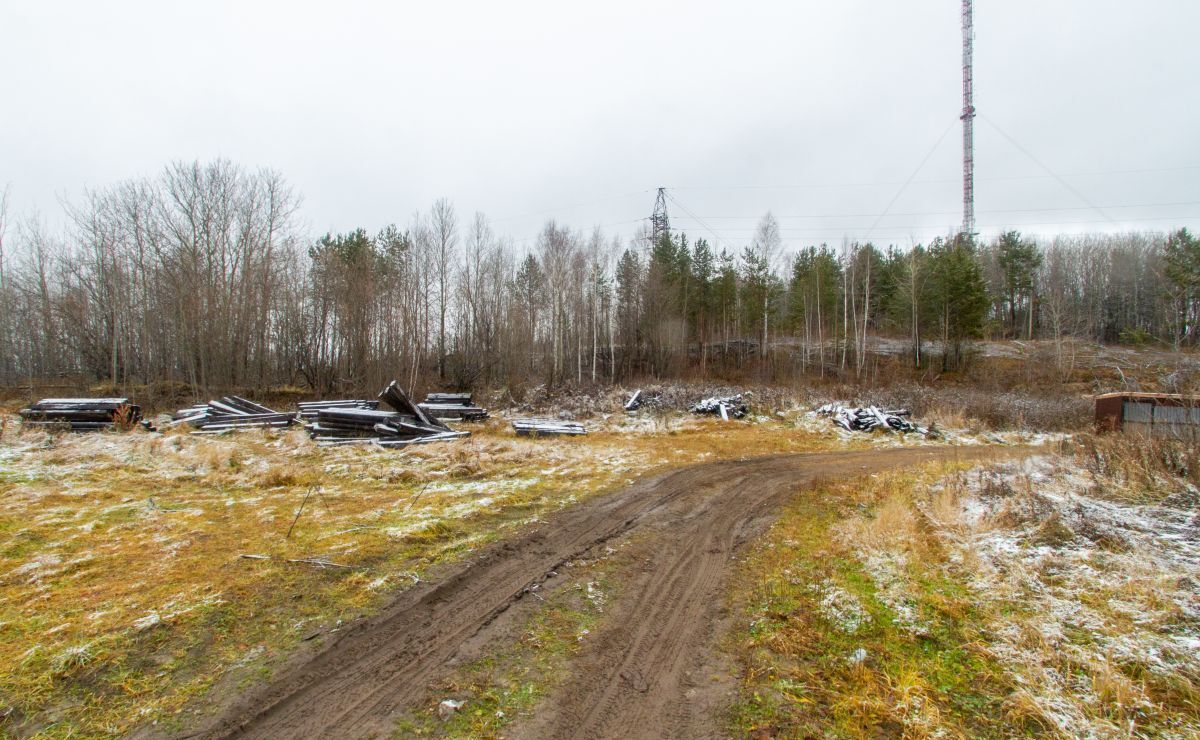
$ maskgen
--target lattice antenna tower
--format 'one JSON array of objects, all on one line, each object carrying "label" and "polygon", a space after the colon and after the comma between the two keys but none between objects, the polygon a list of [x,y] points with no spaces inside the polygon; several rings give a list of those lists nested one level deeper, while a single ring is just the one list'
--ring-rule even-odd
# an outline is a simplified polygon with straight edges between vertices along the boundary
[{"label": "lattice antenna tower", "polygon": [[670,233],[670,225],[667,207],[667,202],[666,188],[660,187],[657,191],[657,197],[653,213],[651,217],[651,231],[652,245],[656,245],[660,242],[662,235]]},{"label": "lattice antenna tower", "polygon": [[972,0],[962,0],[962,12],[963,60],[962,64],[963,78],[963,110],[960,118],[963,123],[963,217],[962,232],[969,235],[975,233],[974,184],[974,163],[973,124],[976,114],[973,102],[973,48],[974,32]]}]

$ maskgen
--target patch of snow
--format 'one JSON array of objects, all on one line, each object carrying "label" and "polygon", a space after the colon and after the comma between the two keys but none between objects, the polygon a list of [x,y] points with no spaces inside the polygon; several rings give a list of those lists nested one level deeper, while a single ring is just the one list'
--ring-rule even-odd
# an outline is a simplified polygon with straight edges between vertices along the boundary
[{"label": "patch of snow", "polygon": [[827,579],[819,585],[812,586],[818,593],[820,599],[819,603],[822,616],[846,633],[853,634],[857,632],[865,625],[870,623],[871,619],[858,598]]},{"label": "patch of snow", "polygon": [[865,570],[875,583],[876,590],[875,595],[893,614],[893,620],[895,624],[915,635],[925,635],[929,633],[929,628],[919,617],[915,603],[910,594],[908,579],[904,571],[907,565],[906,558],[902,553],[871,551],[861,558]]}]

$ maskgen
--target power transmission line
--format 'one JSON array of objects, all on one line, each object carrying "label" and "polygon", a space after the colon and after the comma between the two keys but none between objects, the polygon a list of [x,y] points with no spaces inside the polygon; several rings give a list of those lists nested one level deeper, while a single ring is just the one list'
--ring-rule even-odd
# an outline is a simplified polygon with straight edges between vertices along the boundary
[{"label": "power transmission line", "polygon": [[712,234],[715,240],[716,245],[724,248],[723,241],[714,229],[680,203],[672,194],[668,193],[664,190],[667,196],[672,202],[689,216]]},{"label": "power transmission line", "polygon": [[[902,185],[903,181],[896,181],[805,183],[770,185],[704,185],[671,187],[671,191],[728,190],[786,190],[866,188]],[[1146,174],[1200,170],[1200,165],[1184,165],[1171,167],[1139,168],[1105,170],[1062,173],[1061,177],[1095,177],[1115,175]],[[1043,175],[1023,175],[976,177],[976,182],[996,182],[1047,179],[1057,179],[1060,175],[1047,174]],[[961,182],[955,178],[914,179],[911,184],[944,184]]]},{"label": "power transmission line", "polygon": [[892,207],[905,191],[908,186],[929,160],[941,144],[953,126],[951,123],[943,132],[910,176],[902,185],[882,212],[876,218],[864,239],[870,236],[880,222],[888,213]]},{"label": "power transmission line", "polygon": [[[1093,219],[1089,220],[1063,220],[1028,222],[1001,222],[983,225],[979,228],[996,229],[1028,226],[1077,225],[1111,223],[1105,220]],[[780,227],[781,232],[815,233],[820,232],[853,232],[862,225],[840,225],[838,226],[789,227]],[[1200,220],[1200,214],[1186,214],[1170,216],[1126,218],[1114,225],[1124,223],[1150,223],[1168,221],[1185,221]],[[755,229],[747,227],[718,228],[716,231],[726,234],[753,234]],[[915,228],[937,228],[914,225]]]},{"label": "power transmission line", "polygon": [[1117,222],[1101,209],[1093,204],[1089,199],[1062,177],[1057,174],[1028,150],[1001,129],[988,117],[982,116],[983,120],[987,123],[1012,145],[1045,171],[1069,191],[1115,226]]},{"label": "power transmission line", "polygon": [[[990,209],[977,211],[977,213],[995,214],[1004,213],[1037,213],[1093,210],[1093,206],[1076,206],[1074,207]],[[818,220],[834,218],[876,218],[879,213],[830,213],[826,214],[782,215],[775,216],[780,220],[796,220],[805,219]],[[1151,208],[1200,205],[1200,200],[1127,204],[1112,204],[1100,206],[1105,209]],[[951,216],[958,214],[958,211],[927,211],[925,212],[898,212],[886,214],[890,217]],[[710,220],[756,220],[762,216],[736,216],[705,215],[704,218]]]}]

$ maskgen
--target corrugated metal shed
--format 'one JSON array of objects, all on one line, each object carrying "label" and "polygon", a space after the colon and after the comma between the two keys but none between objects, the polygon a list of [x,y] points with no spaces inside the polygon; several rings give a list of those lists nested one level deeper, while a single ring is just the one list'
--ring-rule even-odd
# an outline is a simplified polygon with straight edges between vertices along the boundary
[{"label": "corrugated metal shed", "polygon": [[1200,398],[1175,394],[1136,392],[1120,392],[1095,396],[1097,431],[1123,431],[1155,436],[1186,438],[1200,437]]}]

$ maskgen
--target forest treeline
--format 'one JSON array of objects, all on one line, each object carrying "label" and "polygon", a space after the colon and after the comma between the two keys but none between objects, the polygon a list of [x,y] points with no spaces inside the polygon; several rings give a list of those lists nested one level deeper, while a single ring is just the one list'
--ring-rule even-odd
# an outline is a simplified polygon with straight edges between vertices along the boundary
[{"label": "forest treeline", "polygon": [[850,242],[785,252],[777,222],[767,213],[748,245],[717,245],[676,231],[654,234],[647,229],[626,243],[597,231],[582,232],[550,220],[526,249],[495,233],[482,213],[465,217],[444,199],[400,225],[309,238],[298,227],[299,196],[278,173],[219,162],[171,164],[157,176],[94,190],[67,206],[66,232],[53,233],[34,219],[0,225],[0,383],[11,385],[57,377],[83,377],[116,385],[176,380],[204,390],[300,385],[325,393],[372,387],[395,376],[411,387],[614,381],[644,376],[760,374],[773,379],[803,374],[850,378],[868,372],[872,336],[905,340],[912,366],[954,369],[967,361],[970,340],[982,337],[1194,345],[1200,292],[1200,245],[1188,231],[1064,236],[1042,242],[1011,231],[987,242],[956,234],[907,248]]}]

